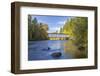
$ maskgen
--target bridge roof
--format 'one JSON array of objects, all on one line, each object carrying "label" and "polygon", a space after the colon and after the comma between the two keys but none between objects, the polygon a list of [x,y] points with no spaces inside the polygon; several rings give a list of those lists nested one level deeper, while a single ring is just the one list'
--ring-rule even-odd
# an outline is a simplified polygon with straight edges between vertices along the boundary
[{"label": "bridge roof", "polygon": [[47,33],[50,34],[61,34],[66,35],[68,34],[60,33]]}]

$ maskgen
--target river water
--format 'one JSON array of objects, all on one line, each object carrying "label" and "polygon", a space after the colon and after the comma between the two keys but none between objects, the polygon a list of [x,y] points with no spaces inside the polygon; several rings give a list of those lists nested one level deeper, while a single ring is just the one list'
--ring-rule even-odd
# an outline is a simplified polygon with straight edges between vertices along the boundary
[{"label": "river water", "polygon": [[[64,48],[68,48],[66,47],[68,46],[65,47],[64,44],[67,43],[67,40],[45,40],[43,41],[29,41],[28,44],[28,58],[29,62],[31,60],[46,60],[59,59],[72,59],[73,57],[71,54],[67,53],[65,53]],[[52,56],[53,53],[57,53],[55,52],[61,52],[61,56],[60,56],[56,58]]]}]

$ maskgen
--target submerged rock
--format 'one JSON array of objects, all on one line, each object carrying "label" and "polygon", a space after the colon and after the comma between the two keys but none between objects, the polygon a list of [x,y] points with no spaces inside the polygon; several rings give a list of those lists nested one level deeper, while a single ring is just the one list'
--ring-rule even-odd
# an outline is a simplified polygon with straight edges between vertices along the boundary
[{"label": "submerged rock", "polygon": [[55,57],[59,57],[63,54],[60,52],[55,52],[51,54],[51,56]]},{"label": "submerged rock", "polygon": [[85,50],[85,47],[81,46],[77,48],[81,51]]},{"label": "submerged rock", "polygon": [[52,48],[48,47],[48,51],[49,50]]},{"label": "submerged rock", "polygon": [[52,49],[49,47],[47,48],[42,49],[42,50],[47,51]]}]

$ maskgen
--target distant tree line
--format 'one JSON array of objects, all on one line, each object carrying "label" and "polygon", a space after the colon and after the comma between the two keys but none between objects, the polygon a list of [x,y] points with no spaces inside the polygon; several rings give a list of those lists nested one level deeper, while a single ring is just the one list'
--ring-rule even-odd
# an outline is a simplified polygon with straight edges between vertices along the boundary
[{"label": "distant tree line", "polygon": [[43,23],[38,23],[38,21],[35,17],[33,20],[31,15],[28,15],[28,39],[29,41],[33,41],[36,40],[34,41],[41,40],[48,40],[48,35],[47,31],[48,29],[48,25]]}]

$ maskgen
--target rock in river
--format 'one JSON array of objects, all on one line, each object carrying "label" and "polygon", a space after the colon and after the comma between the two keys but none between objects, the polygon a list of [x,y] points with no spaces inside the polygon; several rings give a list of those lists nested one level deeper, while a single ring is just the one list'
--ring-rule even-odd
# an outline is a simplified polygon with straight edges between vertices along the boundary
[{"label": "rock in river", "polygon": [[49,47],[47,48],[42,49],[43,51],[47,51],[52,49]]},{"label": "rock in river", "polygon": [[59,57],[63,54],[60,52],[55,52],[51,54],[51,56],[55,57]]}]

